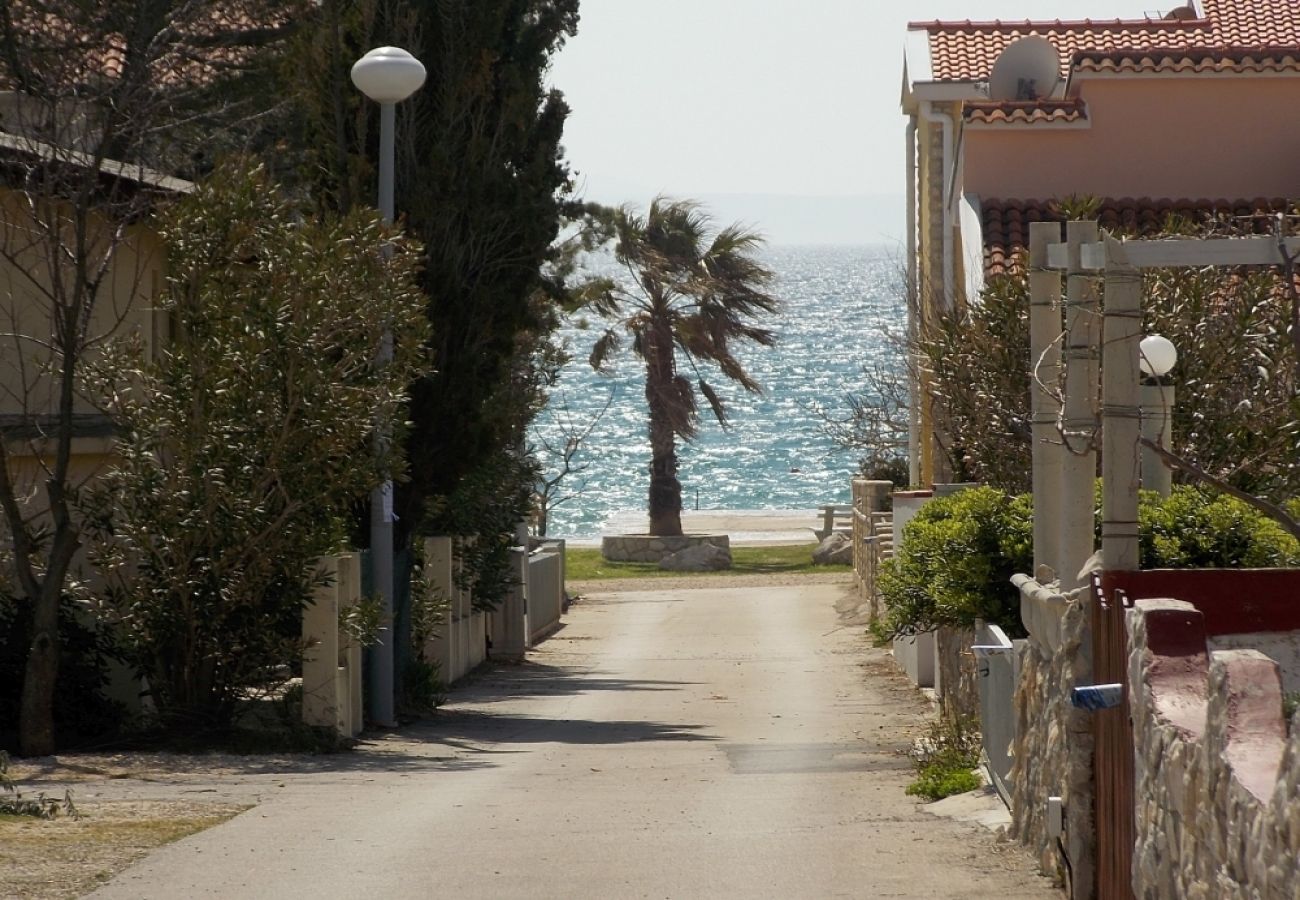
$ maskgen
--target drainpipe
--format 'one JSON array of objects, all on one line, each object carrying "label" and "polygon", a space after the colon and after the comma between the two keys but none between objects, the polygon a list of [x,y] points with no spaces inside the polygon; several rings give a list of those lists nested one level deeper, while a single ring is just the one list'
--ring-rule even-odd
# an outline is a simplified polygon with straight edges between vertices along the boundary
[{"label": "drainpipe", "polygon": [[909,438],[908,442],[909,472],[909,485],[918,485],[921,479],[919,442],[921,429],[920,388],[914,349],[919,332],[918,323],[920,297],[918,281],[917,242],[917,164],[916,153],[917,119],[915,113],[909,117],[906,134],[906,202],[907,266],[908,340],[907,353],[913,363],[909,368]]},{"label": "drainpipe", "polygon": [[[927,123],[940,126],[942,138],[942,154],[941,179],[939,187],[941,214],[943,269],[943,296],[940,304],[944,310],[950,309],[954,302],[953,220],[947,196],[954,168],[953,139],[953,123],[950,117],[935,112],[930,101],[921,103],[920,115]],[[916,483],[926,483],[934,481],[936,476],[933,449],[933,436],[936,430],[931,411],[927,408],[922,410],[919,439],[922,443],[920,457],[920,480]],[[928,183],[932,190],[936,176],[932,172]],[[926,285],[926,293],[930,294],[930,286]],[[928,192],[924,202],[929,202]]]},{"label": "drainpipe", "polygon": [[953,123],[951,118],[944,114],[934,112],[931,101],[923,101],[920,115],[929,123],[940,125],[942,133],[943,178],[942,183],[943,271],[944,301],[949,308],[954,300],[953,227],[953,218],[948,196],[955,169],[955,160],[953,150]]}]

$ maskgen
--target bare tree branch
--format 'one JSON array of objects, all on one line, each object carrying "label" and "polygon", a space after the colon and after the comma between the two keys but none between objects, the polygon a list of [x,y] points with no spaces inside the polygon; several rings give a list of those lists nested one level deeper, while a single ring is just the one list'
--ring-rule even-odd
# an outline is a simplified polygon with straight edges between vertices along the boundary
[{"label": "bare tree branch", "polygon": [[1144,447],[1154,452],[1168,467],[1177,469],[1185,473],[1194,482],[1205,483],[1253,507],[1275,521],[1296,539],[1300,541],[1300,523],[1279,505],[1268,500],[1254,495],[1235,487],[1228,482],[1213,475],[1191,462],[1146,438],[1141,438],[1139,442]]}]

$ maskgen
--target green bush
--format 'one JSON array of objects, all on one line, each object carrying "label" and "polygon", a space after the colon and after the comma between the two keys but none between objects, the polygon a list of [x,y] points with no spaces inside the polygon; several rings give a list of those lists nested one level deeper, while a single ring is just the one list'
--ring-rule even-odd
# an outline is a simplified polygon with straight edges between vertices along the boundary
[{"label": "green bush", "polygon": [[1268,568],[1300,565],[1300,544],[1277,523],[1250,506],[1229,496],[1190,486],[1178,486],[1166,500],[1151,492],[1142,492],[1139,510],[1141,564],[1143,568]]},{"label": "green bush", "polygon": [[879,583],[886,607],[886,615],[873,627],[881,639],[926,632],[941,626],[968,627],[978,618],[1002,626],[1009,634],[1023,636],[1017,592],[1009,580],[1014,573],[1030,571],[1032,563],[1032,508],[1029,496],[1012,497],[989,487],[968,489],[927,503],[905,527],[903,544],[892,566],[884,570]]},{"label": "green bush", "polygon": [[[1028,494],[1014,497],[987,487],[968,490],[929,502],[904,529],[904,543],[893,563],[881,574],[880,587],[887,613],[872,627],[879,640],[929,631],[940,626],[971,627],[977,618],[1000,626],[1011,636],[1023,636],[1018,593],[1010,582],[1012,574],[1032,571],[1032,499]],[[1275,522],[1246,504],[1231,497],[1190,486],[1178,486],[1167,499],[1152,492],[1142,492],[1139,505],[1140,555],[1142,568],[1259,568],[1300,566],[1300,544]],[[1100,514],[1096,526],[1100,541]]]}]

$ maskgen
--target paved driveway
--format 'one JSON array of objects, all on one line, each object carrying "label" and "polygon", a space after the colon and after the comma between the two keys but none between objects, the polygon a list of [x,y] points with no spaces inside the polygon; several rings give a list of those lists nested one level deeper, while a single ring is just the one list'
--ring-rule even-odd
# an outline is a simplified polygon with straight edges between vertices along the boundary
[{"label": "paved driveway", "polygon": [[883,652],[869,648],[846,603],[843,584],[594,594],[570,610],[566,625],[523,666],[498,669],[453,694],[453,701],[432,723],[384,738],[328,770],[287,776],[262,773],[265,801],[227,824],[163,849],[92,896],[99,898],[621,898],[1059,898],[1014,845],[996,843],[990,832],[930,816],[902,792],[912,773],[906,751],[923,720],[923,700],[894,675]]}]

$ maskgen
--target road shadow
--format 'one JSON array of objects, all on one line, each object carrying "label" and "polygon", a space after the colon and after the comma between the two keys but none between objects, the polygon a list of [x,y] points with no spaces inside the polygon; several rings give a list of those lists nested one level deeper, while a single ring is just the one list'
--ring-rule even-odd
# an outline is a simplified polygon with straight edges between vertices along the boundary
[{"label": "road shadow", "polygon": [[589,693],[611,691],[631,693],[673,691],[698,683],[673,680],[633,679],[610,677],[598,670],[570,668],[529,661],[516,664],[495,664],[454,687],[454,702],[456,706],[489,704],[536,696],[571,696]]},{"label": "road shadow", "polygon": [[712,741],[717,738],[700,732],[702,726],[638,720],[549,719],[468,708],[459,708],[442,714],[428,722],[403,731],[406,736],[417,740],[421,738],[462,750],[477,752],[509,752],[512,745],[551,743],[582,745],[608,745],[662,741]]},{"label": "road shadow", "polygon": [[[474,752],[511,752],[511,746],[550,743],[591,745],[636,743],[650,741],[701,741],[715,739],[701,733],[698,725],[637,720],[597,720],[541,717],[514,710],[507,712],[495,708],[498,704],[545,697],[567,697],[599,692],[614,692],[632,695],[648,692],[678,691],[697,682],[675,680],[622,678],[597,670],[574,668],[529,661],[516,664],[495,664],[474,675],[467,683],[457,684],[450,704],[438,710],[434,717],[401,730],[404,739],[428,741]],[[634,708],[636,701],[629,697],[628,708]]]}]

